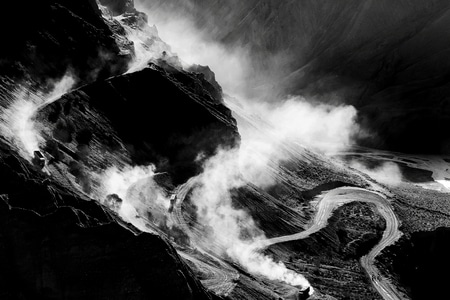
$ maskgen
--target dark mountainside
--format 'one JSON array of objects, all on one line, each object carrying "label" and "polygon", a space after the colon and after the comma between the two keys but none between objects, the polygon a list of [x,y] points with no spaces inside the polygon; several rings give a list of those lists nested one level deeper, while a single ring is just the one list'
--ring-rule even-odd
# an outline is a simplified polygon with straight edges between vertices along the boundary
[{"label": "dark mountainside", "polygon": [[355,105],[359,112],[360,122],[378,136],[360,140],[365,145],[411,153],[450,153],[450,133],[441,129],[450,127],[449,71],[448,54],[450,47],[450,7],[448,1],[442,0],[425,1],[415,0],[389,1],[317,1],[313,0],[291,1],[266,0],[262,1],[212,1],[196,0],[186,1],[159,1],[142,1],[151,8],[165,9],[171,11],[181,11],[183,15],[189,15],[208,36],[230,48],[244,46],[250,50],[254,69],[247,80],[253,80],[257,96],[259,91],[270,97],[290,94],[299,94],[325,102],[336,101],[336,96],[344,103]]},{"label": "dark mountainside", "polygon": [[[122,75],[127,69],[134,52],[124,53],[116,42],[117,33],[125,30],[113,32],[104,19],[95,1],[88,0],[82,1],[51,0],[16,4],[8,2],[6,11],[20,12],[21,24],[3,32],[9,45],[1,49],[0,72],[3,107],[8,105],[14,83],[22,83],[34,90],[39,87],[45,90],[48,85],[68,72],[77,79],[78,86],[84,86],[55,102],[43,112],[50,127],[46,150],[52,177],[48,176],[14,152],[9,142],[1,138],[0,170],[1,176],[0,233],[1,287],[0,298],[5,299],[146,299],[155,297],[159,299],[211,299],[216,297],[206,290],[168,242],[157,235],[143,234],[136,235],[139,231],[119,219],[116,214],[86,196],[96,185],[85,177],[87,171],[100,172],[115,163],[119,165],[159,161],[157,168],[173,175],[172,182],[182,182],[200,171],[197,153],[203,153],[205,158],[212,154],[218,145],[231,146],[240,141],[236,126],[229,110],[221,104],[220,89],[210,93],[213,83],[207,82],[202,74],[174,70],[170,72],[156,66],[137,73]],[[111,150],[107,154],[101,147]],[[182,110],[173,110],[176,105]]]},{"label": "dark mountainside", "polygon": [[[205,158],[211,156],[219,145],[231,147],[239,142],[239,135],[234,121],[229,110],[210,96],[208,92],[193,94],[187,84],[202,89],[201,81],[196,80],[195,76],[187,75],[179,81],[165,72],[161,67],[153,66],[135,73],[115,77],[102,82],[98,81],[66,95],[60,100],[49,105],[36,116],[48,124],[50,138],[47,146],[56,158],[61,151],[54,144],[61,145],[82,158],[86,165],[98,170],[113,165],[114,157],[127,156],[122,163],[126,162],[141,165],[155,164],[158,172],[168,172],[176,185],[201,172],[201,162],[198,158],[199,153],[203,153]],[[102,155],[101,149],[110,149],[109,155]],[[85,150],[83,146],[92,146]],[[83,136],[89,136],[86,141]],[[148,87],[150,81],[152,86]]]},{"label": "dark mountainside", "polygon": [[114,215],[97,204],[72,192],[66,187],[37,171],[21,158],[11,154],[7,146],[2,143],[0,169],[2,182],[0,208],[0,259],[4,267],[0,270],[1,286],[0,295],[2,299],[146,299],[156,296],[169,299],[211,299],[204,289],[177,255],[173,248],[157,236],[146,234],[137,236],[120,226],[130,226],[120,222],[117,224]]},{"label": "dark mountainside", "polygon": [[134,12],[135,10],[134,4],[134,0],[99,0],[100,4],[105,6],[109,8],[113,15],[120,15],[124,13],[130,12]]},{"label": "dark mountainside", "polygon": [[396,274],[395,278],[400,284],[409,288],[409,292],[413,299],[441,299],[444,295],[448,295],[448,282],[445,275],[450,265],[450,261],[448,255],[450,248],[450,235],[449,228],[442,227],[430,232],[428,231],[416,232],[401,239],[398,244],[389,248],[385,255],[380,258],[379,265],[391,274]]},{"label": "dark mountainside", "polygon": [[4,82],[23,82],[41,87],[53,80],[61,78],[66,72],[70,72],[78,79],[80,84],[122,73],[126,71],[128,63],[131,59],[131,53],[125,53],[120,50],[113,37],[113,33],[104,21],[95,0],[83,0],[74,2],[69,0],[45,0],[43,1],[26,1],[20,2],[8,1],[2,9],[10,14],[17,14],[18,18],[14,21],[7,17],[0,21],[1,28],[9,28],[13,26],[14,30],[4,30],[3,37],[8,45],[0,48],[0,79]]}]

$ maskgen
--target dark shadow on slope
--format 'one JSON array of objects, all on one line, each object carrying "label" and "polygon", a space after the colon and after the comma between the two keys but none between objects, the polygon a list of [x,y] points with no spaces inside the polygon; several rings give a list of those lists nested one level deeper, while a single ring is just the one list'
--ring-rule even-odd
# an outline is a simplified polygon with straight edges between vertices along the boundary
[{"label": "dark shadow on slope", "polygon": [[[228,109],[203,88],[201,81],[197,81],[190,73],[179,71],[184,74],[182,83],[154,64],[152,66],[136,73],[115,77],[103,82],[96,82],[66,95],[46,108],[39,114],[39,118],[49,122],[50,127],[54,127],[53,136],[60,144],[60,150],[69,147],[70,151],[80,153],[80,146],[76,151],[71,143],[75,134],[78,141],[84,132],[89,129],[89,138],[99,144],[113,156],[125,155],[131,159],[131,164],[143,165],[154,164],[159,172],[168,172],[176,185],[201,172],[202,161],[213,155],[218,147],[232,147],[240,142],[235,121]],[[112,164],[101,153],[85,151],[85,159],[101,169]],[[71,109],[65,113],[60,109],[71,103]],[[116,146],[111,146],[111,141],[115,141]]]},{"label": "dark shadow on slope", "polygon": [[448,298],[448,278],[446,275],[450,267],[450,229],[442,227],[430,232],[416,232],[411,235],[407,235],[402,237],[399,242],[387,248],[382,255],[377,259],[379,266],[390,274],[395,276],[401,285],[407,288],[412,300],[439,299],[444,299]]}]

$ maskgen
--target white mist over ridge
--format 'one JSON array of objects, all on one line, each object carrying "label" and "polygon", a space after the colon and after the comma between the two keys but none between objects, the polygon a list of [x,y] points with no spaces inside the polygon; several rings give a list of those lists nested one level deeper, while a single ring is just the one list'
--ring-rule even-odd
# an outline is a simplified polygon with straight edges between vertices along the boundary
[{"label": "white mist over ridge", "polygon": [[192,65],[198,64],[210,67],[216,75],[216,79],[227,93],[234,95],[246,93],[246,80],[249,75],[248,71],[250,67],[249,54],[247,50],[241,47],[226,48],[206,38],[206,35],[196,28],[193,21],[179,14],[173,15],[174,11],[169,13],[165,11],[148,9],[144,1],[137,1],[136,4],[137,9],[146,13],[150,24],[156,24],[160,38],[170,46],[171,51],[179,57],[185,69]]},{"label": "white mist over ridge", "polygon": [[3,112],[0,117],[0,128],[2,135],[18,149],[20,155],[30,161],[33,156],[33,152],[39,149],[44,140],[41,134],[41,126],[34,118],[38,110],[55,101],[74,87],[75,81],[71,75],[65,75],[62,79],[54,83],[49,93],[37,92],[33,92],[23,87],[19,88],[14,94],[12,102]]}]

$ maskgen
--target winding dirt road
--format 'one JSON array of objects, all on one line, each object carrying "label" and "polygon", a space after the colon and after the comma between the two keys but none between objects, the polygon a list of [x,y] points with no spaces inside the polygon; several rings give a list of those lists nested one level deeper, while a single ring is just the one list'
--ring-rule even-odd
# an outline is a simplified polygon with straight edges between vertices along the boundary
[{"label": "winding dirt road", "polygon": [[[197,270],[201,273],[201,281],[204,286],[218,295],[225,296],[229,295],[233,290],[239,277],[239,273],[231,266],[220,258],[209,252],[204,250],[200,244],[203,236],[202,228],[191,227],[187,225],[188,220],[186,220],[182,212],[181,206],[187,195],[194,187],[197,181],[197,177],[193,177],[184,184],[178,187],[175,192],[178,199],[170,216],[170,221],[180,227],[189,237],[195,246],[195,250],[197,253],[190,251],[178,251],[179,255],[184,259],[195,265]],[[200,255],[202,259],[197,258]]]},{"label": "winding dirt road", "polygon": [[268,239],[259,242],[256,246],[256,250],[261,250],[275,244],[279,243],[307,238],[309,236],[325,227],[334,210],[343,205],[355,201],[371,203],[375,204],[378,211],[386,221],[386,227],[381,240],[367,255],[361,258],[361,264],[371,279],[373,285],[382,297],[386,300],[394,300],[405,299],[405,296],[398,292],[388,279],[382,277],[379,271],[374,264],[375,257],[386,247],[396,242],[401,236],[401,232],[398,230],[399,222],[391,206],[385,197],[381,194],[360,188],[352,187],[341,187],[328,192],[317,202],[317,212],[311,226],[306,230],[302,232],[290,235]]}]

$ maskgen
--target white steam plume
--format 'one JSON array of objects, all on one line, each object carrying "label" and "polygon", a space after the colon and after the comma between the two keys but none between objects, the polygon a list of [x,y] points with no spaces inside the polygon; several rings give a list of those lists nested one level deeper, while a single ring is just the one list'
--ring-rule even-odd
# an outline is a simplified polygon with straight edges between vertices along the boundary
[{"label": "white steam plume", "polygon": [[33,157],[33,152],[39,149],[44,140],[41,134],[41,126],[34,118],[38,110],[53,102],[71,89],[76,82],[71,75],[66,75],[61,80],[54,83],[51,91],[47,93],[37,92],[32,92],[24,88],[21,88],[15,92],[14,98],[10,106],[4,110],[0,118],[1,122],[0,126],[0,130],[3,136],[16,146],[21,156],[29,160]]},{"label": "white steam plume", "polygon": [[400,184],[403,180],[402,172],[397,164],[392,162],[386,162],[380,165],[373,168],[368,167],[362,163],[354,160],[350,164],[350,166],[368,175],[377,181],[389,185],[396,185]]},{"label": "white steam plume", "polygon": [[112,167],[108,169],[100,175],[101,188],[97,195],[100,201],[104,203],[108,195],[115,194],[122,200],[117,212],[122,219],[134,225],[142,231],[150,231],[146,225],[148,220],[144,220],[140,217],[148,215],[149,211],[156,222],[165,222],[165,213],[169,208],[170,202],[165,196],[162,190],[153,179],[155,167],[151,165],[144,167],[135,166],[137,167],[126,166],[120,169],[116,167]]},{"label": "white steam plume", "polygon": [[301,275],[289,269],[281,262],[276,262],[269,257],[255,251],[255,246],[258,241],[266,239],[262,231],[258,228],[250,215],[244,211],[233,207],[230,191],[245,185],[246,183],[242,178],[239,171],[239,154],[236,149],[226,150],[221,149],[216,155],[205,162],[203,172],[198,178],[198,185],[193,189],[192,199],[197,207],[198,218],[200,223],[209,225],[212,231],[206,238],[209,243],[215,245],[225,254],[246,268],[252,273],[262,275],[273,280],[280,280],[303,289],[310,287],[309,282]]},{"label": "white steam plume", "polygon": [[226,48],[207,38],[205,34],[195,26],[194,21],[180,14],[174,14],[174,11],[168,12],[160,10],[149,9],[144,1],[138,1],[135,6],[148,15],[149,23],[154,23],[158,28],[158,32],[161,39],[169,45],[172,51],[180,58],[184,68],[197,64],[208,66],[214,71],[217,80],[225,91],[233,95],[246,94],[247,90],[246,80],[249,76],[250,63],[248,51],[242,47]]},{"label": "white steam plume", "polygon": [[[312,105],[302,98],[296,97],[277,105],[271,104],[250,104],[246,103],[239,106],[233,106],[248,123],[239,121],[239,127],[242,139],[240,147],[236,149],[221,150],[204,164],[204,171],[199,178],[201,184],[193,191],[192,198],[202,222],[209,225],[213,231],[212,238],[225,253],[253,273],[261,274],[269,278],[283,281],[287,283],[305,288],[310,286],[307,280],[301,275],[289,269],[283,264],[253,250],[259,241],[265,238],[264,234],[256,225],[251,217],[246,213],[233,207],[230,194],[231,190],[245,185],[249,181],[261,187],[266,187],[274,184],[273,178],[268,170],[268,166],[272,163],[279,163],[287,158],[285,153],[279,149],[287,142],[292,142],[324,152],[335,152],[350,146],[352,136],[359,130],[355,123],[356,111],[353,107],[348,106]],[[250,233],[251,237],[246,239],[241,236],[243,232]]]}]

